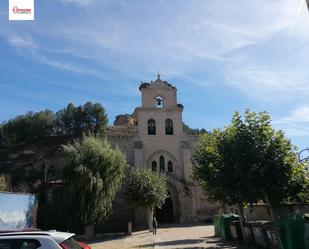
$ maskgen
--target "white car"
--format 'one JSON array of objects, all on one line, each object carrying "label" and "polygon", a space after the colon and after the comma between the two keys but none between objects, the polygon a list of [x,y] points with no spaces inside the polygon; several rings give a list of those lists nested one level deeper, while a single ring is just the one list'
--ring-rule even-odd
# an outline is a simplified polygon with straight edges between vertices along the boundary
[{"label": "white car", "polygon": [[76,241],[73,237],[75,234],[71,233],[54,231],[42,231],[36,230],[38,231],[28,231],[0,232],[0,249],[90,249],[89,246],[81,242]]}]

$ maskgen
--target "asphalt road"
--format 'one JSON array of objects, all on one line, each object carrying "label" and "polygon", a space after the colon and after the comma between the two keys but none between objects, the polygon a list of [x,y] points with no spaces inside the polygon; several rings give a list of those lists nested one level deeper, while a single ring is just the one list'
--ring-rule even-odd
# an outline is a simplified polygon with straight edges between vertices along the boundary
[{"label": "asphalt road", "polygon": [[113,236],[109,236],[105,239],[100,241],[95,241],[89,245],[94,249],[148,249],[152,248],[159,249],[208,249],[216,249],[220,248],[229,249],[248,249],[248,247],[243,246],[231,243],[226,243],[218,238],[214,238],[214,227],[211,225],[194,225],[176,226],[170,226],[160,227],[157,231],[157,235],[152,235],[152,233],[145,231],[136,232],[131,236],[121,236],[117,235]]}]

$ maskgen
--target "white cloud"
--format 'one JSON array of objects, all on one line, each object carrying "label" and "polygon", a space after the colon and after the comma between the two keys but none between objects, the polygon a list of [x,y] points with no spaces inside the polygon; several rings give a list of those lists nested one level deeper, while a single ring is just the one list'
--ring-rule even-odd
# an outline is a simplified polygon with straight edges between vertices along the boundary
[{"label": "white cloud", "polygon": [[25,37],[19,36],[21,35],[14,34],[10,36],[9,35],[8,40],[9,44],[15,47],[21,48],[36,49],[37,47],[37,46],[33,41],[30,35],[28,35]]},{"label": "white cloud", "polygon": [[102,77],[104,77],[104,75],[103,75],[98,72],[94,70],[89,69],[89,68],[74,64],[64,61],[59,61],[50,59],[44,56],[39,56],[38,60],[42,63],[64,70],[67,70],[75,73],[82,74],[87,74],[94,75]]},{"label": "white cloud", "polygon": [[[292,90],[295,95],[299,94],[303,96],[308,94],[307,79],[309,79],[306,66],[299,65],[309,65],[309,25],[308,12],[303,3],[304,0],[234,0],[184,1],[174,2],[162,1],[126,2],[83,0],[56,0],[65,3],[86,4],[89,8],[82,11],[77,11],[72,15],[66,15],[55,19],[53,15],[51,23],[38,22],[33,30],[27,29],[35,41],[41,37],[48,39],[56,44],[53,49],[49,46],[40,45],[40,50],[36,53],[48,52],[59,56],[68,54],[94,61],[99,65],[108,67],[122,74],[135,77],[143,77],[159,69],[170,77],[177,75],[192,78],[189,82],[198,85],[209,84],[205,70],[211,65],[216,65],[226,83],[230,84],[249,94],[253,98],[260,98],[269,99],[269,95],[287,99]],[[79,73],[84,66],[63,61],[63,58],[50,58],[44,54],[49,60],[49,65]],[[20,41],[15,39],[15,45],[31,47],[31,39]],[[205,76],[205,80],[201,76],[194,78],[192,71]]]},{"label": "white cloud", "polygon": [[57,1],[67,4],[72,4],[70,3],[81,5],[85,5],[92,4],[97,0],[57,0]]},{"label": "white cloud", "polygon": [[304,105],[304,106],[297,108],[289,115],[285,117],[283,117],[273,122],[274,125],[279,128],[285,131],[288,136],[293,137],[304,137],[304,136],[308,137],[309,135],[309,107],[308,105]]},{"label": "white cloud", "polygon": [[278,122],[285,123],[295,122],[298,123],[308,123],[308,129],[309,127],[309,106],[303,106],[294,110],[291,115],[280,119]]},{"label": "white cloud", "polygon": [[[38,62],[58,68],[62,70],[65,70],[80,74],[85,74],[94,75],[104,79],[106,77],[100,72],[84,66],[73,63],[67,61],[62,58],[57,60],[57,59],[50,58],[49,54],[69,54],[71,53],[69,49],[65,50],[55,50],[46,48],[33,41],[33,38],[28,34],[25,36],[20,35],[11,32],[7,39],[7,40],[10,45],[22,50],[24,55],[29,56],[33,59],[37,60]],[[83,57],[86,58],[86,56]]]}]

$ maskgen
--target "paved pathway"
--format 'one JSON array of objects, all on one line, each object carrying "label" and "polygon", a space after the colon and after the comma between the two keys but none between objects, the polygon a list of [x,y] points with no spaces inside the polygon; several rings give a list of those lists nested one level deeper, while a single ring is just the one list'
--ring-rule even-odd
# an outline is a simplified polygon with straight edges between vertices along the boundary
[{"label": "paved pathway", "polygon": [[189,225],[185,226],[162,227],[157,230],[156,237],[147,231],[136,232],[131,236],[111,236],[101,241],[96,241],[90,244],[92,249],[150,249],[152,248],[159,249],[219,249],[217,248],[230,249],[248,249],[247,247],[241,246],[231,243],[225,243],[219,239],[213,237],[214,233],[214,229],[213,226],[207,225]]}]

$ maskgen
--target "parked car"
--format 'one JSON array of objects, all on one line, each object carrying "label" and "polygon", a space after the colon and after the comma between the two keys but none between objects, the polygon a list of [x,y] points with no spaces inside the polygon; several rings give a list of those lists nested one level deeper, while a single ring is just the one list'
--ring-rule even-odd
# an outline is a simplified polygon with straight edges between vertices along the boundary
[{"label": "parked car", "polygon": [[88,245],[82,242],[77,241],[73,238],[75,234],[71,233],[54,231],[27,230],[29,231],[10,231],[0,232],[0,249],[92,249]]}]

